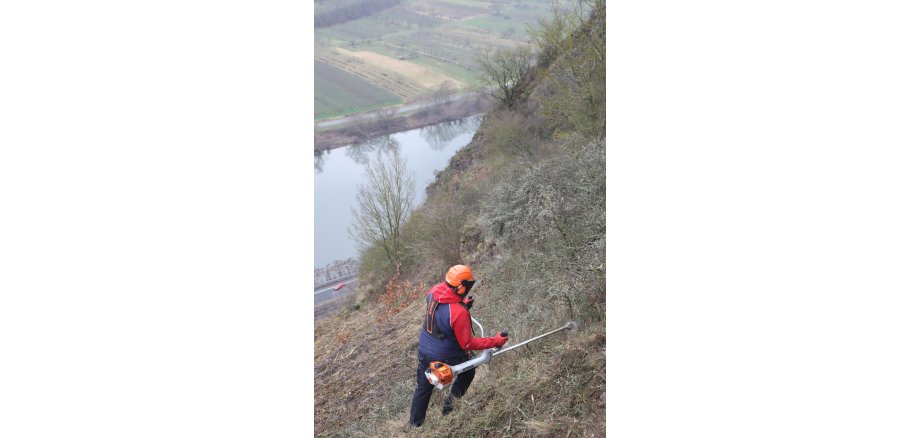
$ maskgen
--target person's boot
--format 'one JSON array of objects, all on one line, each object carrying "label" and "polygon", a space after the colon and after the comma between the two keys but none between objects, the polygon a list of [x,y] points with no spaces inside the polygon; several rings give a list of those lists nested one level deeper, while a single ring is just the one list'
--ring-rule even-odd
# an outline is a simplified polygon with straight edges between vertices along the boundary
[{"label": "person's boot", "polygon": [[454,410],[453,406],[454,398],[452,395],[448,395],[448,396],[445,400],[444,405],[442,409],[442,415],[446,415],[450,413]]}]

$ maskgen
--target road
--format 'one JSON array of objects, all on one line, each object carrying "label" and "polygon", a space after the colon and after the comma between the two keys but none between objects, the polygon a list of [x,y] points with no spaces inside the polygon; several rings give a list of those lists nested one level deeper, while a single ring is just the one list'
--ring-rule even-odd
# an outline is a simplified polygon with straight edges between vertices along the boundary
[{"label": "road", "polygon": [[[369,119],[376,116],[376,112],[361,113],[334,119],[317,122],[315,124],[315,129],[319,129],[338,126],[362,119]],[[402,114],[442,104],[434,101],[424,101],[401,106],[395,109],[395,114]],[[449,101],[454,101],[469,98],[477,95],[477,93],[467,93],[449,97]]]},{"label": "road", "polygon": [[325,281],[314,285],[314,292],[318,292],[321,289],[323,289],[327,286],[334,286],[340,283],[348,281],[355,278],[357,274],[353,273],[348,275],[331,280]]},{"label": "road", "polygon": [[334,290],[334,287],[343,282],[336,283],[314,291],[314,305],[317,306],[326,302],[352,294],[355,292],[355,287],[357,283],[357,278],[351,278],[353,279],[343,281],[346,286],[338,291]]}]

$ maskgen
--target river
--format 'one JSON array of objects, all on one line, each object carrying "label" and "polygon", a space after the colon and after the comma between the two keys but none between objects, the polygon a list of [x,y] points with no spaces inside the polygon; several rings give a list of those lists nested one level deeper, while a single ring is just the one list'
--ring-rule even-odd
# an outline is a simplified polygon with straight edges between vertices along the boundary
[{"label": "river", "polygon": [[457,150],[469,143],[480,122],[479,116],[474,116],[461,121],[444,122],[424,128],[407,131],[373,139],[369,141],[330,150],[314,156],[314,267],[322,267],[333,261],[353,257],[357,258],[358,248],[347,232],[352,220],[352,209],[356,204],[356,196],[359,185],[365,181],[364,164],[376,158],[376,151],[394,141],[400,145],[409,167],[415,174],[415,206],[419,205],[424,199],[426,186],[434,181],[435,172],[443,169]]}]

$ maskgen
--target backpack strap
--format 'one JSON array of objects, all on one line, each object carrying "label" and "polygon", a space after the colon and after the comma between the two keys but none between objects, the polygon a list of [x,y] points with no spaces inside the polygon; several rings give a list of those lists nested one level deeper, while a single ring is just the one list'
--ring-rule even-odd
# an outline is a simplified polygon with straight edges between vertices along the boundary
[{"label": "backpack strap", "polygon": [[424,330],[429,334],[440,340],[444,340],[446,336],[440,329],[435,318],[436,316],[436,311],[439,304],[434,298],[432,294],[428,294],[426,297],[426,313],[423,325]]}]

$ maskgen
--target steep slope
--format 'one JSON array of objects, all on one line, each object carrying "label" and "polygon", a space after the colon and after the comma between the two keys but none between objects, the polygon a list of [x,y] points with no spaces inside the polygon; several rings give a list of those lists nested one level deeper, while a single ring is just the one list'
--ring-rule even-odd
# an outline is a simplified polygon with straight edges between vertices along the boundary
[{"label": "steep slope", "polygon": [[558,16],[559,22],[548,20],[536,35],[542,48],[539,65],[523,78],[525,92],[515,102],[493,108],[470,144],[459,151],[428,189],[426,202],[415,211],[404,233],[413,251],[394,272],[369,251],[361,259],[362,302],[338,316],[317,322],[315,344],[315,428],[319,436],[405,436],[411,395],[415,385],[416,349],[426,290],[441,281],[448,266],[461,262],[471,266],[478,279],[472,313],[491,332],[507,330],[512,344],[577,319],[581,330],[561,337],[542,340],[477,369],[476,379],[458,409],[448,417],[438,414],[445,392],[435,391],[424,428],[410,432],[414,436],[604,436],[605,364],[605,142],[603,134],[603,62],[595,62],[604,38],[604,1],[595,1],[594,9],[577,16]]}]

